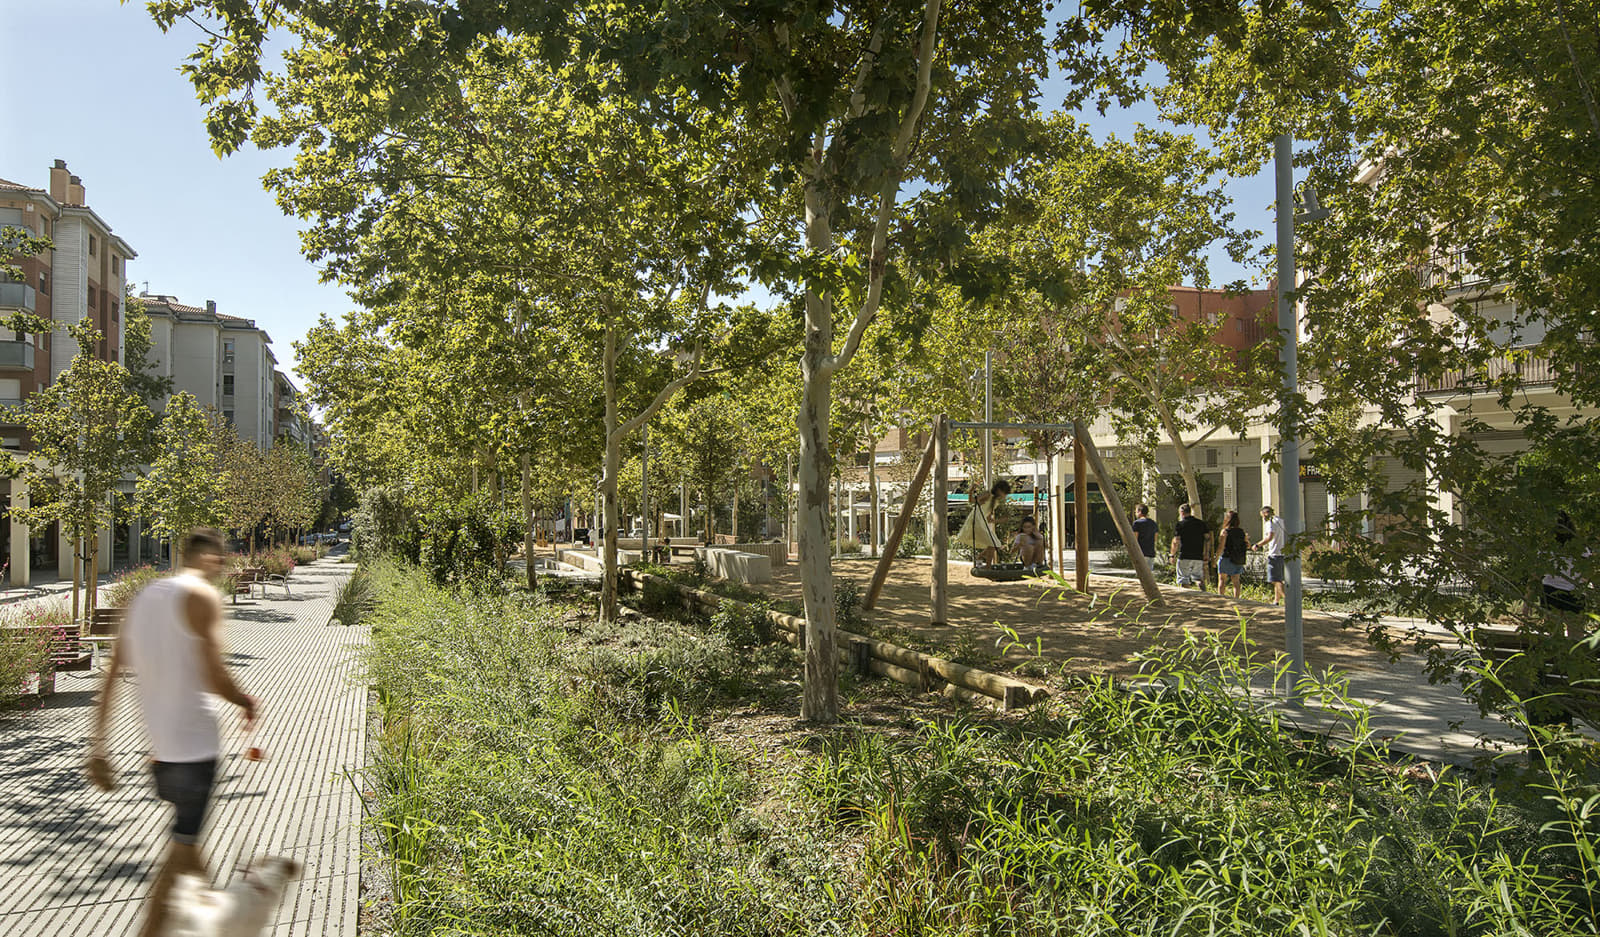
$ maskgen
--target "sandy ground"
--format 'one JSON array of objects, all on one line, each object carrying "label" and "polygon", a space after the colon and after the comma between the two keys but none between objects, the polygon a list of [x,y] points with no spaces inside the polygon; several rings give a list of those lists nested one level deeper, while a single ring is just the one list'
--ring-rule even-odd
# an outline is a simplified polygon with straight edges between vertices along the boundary
[{"label": "sandy ground", "polygon": [[[1006,649],[1007,657],[1017,663],[1039,654],[1077,671],[1128,674],[1136,672],[1135,654],[1175,644],[1181,631],[1216,634],[1231,642],[1244,626],[1255,658],[1264,660],[1285,648],[1282,608],[1163,584],[1161,605],[1148,604],[1136,580],[1092,575],[1087,596],[1045,581],[995,582],[972,576],[966,564],[949,565],[949,624],[940,627],[930,623],[930,560],[896,560],[875,609],[863,614],[876,629],[911,633],[931,642]],[[1383,670],[1386,658],[1368,646],[1363,631],[1345,627],[1332,615],[1304,614],[1304,639],[1308,665],[1312,670]],[[864,599],[876,563],[874,559],[846,557],[835,561],[835,577],[856,580]],[[773,582],[765,587],[774,597],[800,600],[798,568],[792,563],[775,569]]]}]

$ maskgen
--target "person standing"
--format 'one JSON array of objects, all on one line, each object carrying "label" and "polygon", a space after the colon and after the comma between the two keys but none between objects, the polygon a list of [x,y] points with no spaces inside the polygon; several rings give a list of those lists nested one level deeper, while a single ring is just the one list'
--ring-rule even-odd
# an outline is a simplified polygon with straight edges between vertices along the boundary
[{"label": "person standing", "polygon": [[1179,507],[1180,518],[1171,545],[1171,552],[1176,568],[1176,582],[1180,585],[1197,584],[1201,591],[1205,591],[1205,570],[1211,558],[1211,543],[1210,528],[1202,519],[1192,516],[1191,506],[1186,503]]},{"label": "person standing", "polygon": [[1231,581],[1233,596],[1236,600],[1241,598],[1243,573],[1249,546],[1248,538],[1243,530],[1236,510],[1227,510],[1225,514],[1220,539],[1217,564],[1219,583],[1219,594],[1225,594]]},{"label": "person standing", "polygon": [[1157,555],[1156,540],[1159,524],[1148,516],[1149,510],[1147,505],[1139,502],[1135,507],[1136,519],[1132,521],[1131,526],[1136,535],[1137,545],[1149,564],[1153,567]]},{"label": "person standing", "polygon": [[138,702],[149,739],[156,795],[174,806],[175,818],[168,854],[149,895],[141,937],[164,933],[168,896],[178,876],[191,873],[208,878],[199,847],[199,835],[215,782],[220,746],[215,695],[243,709],[247,729],[254,724],[259,708],[258,700],[241,690],[224,662],[217,633],[221,615],[221,596],[210,582],[222,569],[224,547],[221,533],[211,528],[197,528],[185,537],[181,547],[184,567],[178,574],[150,583],[130,604],[98,699],[87,770],[93,785],[107,791],[115,786],[105,747],[118,675],[125,666],[137,674]]},{"label": "person standing", "polygon": [[1281,604],[1285,598],[1285,561],[1283,552],[1286,545],[1287,535],[1286,528],[1282,519],[1275,516],[1271,506],[1265,506],[1260,510],[1263,523],[1263,538],[1253,545],[1256,550],[1266,547],[1268,555],[1268,578],[1274,589],[1274,605]]}]

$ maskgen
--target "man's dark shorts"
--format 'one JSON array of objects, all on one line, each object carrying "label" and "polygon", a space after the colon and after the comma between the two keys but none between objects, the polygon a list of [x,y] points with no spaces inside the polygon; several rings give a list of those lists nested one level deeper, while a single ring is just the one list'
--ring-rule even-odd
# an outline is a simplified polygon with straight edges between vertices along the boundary
[{"label": "man's dark shorts", "polygon": [[173,841],[186,844],[195,844],[204,819],[215,779],[217,763],[215,759],[196,762],[153,762],[153,770],[158,798],[175,805],[176,819],[173,830]]},{"label": "man's dark shorts", "polygon": [[1271,583],[1285,582],[1285,558],[1281,555],[1272,555],[1268,557],[1268,581]]}]

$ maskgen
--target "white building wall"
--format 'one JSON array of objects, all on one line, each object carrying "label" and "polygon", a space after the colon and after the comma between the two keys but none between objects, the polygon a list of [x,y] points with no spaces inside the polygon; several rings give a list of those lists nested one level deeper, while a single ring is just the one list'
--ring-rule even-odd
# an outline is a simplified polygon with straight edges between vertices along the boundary
[{"label": "white building wall", "polygon": [[240,436],[263,448],[271,447],[271,423],[266,419],[271,403],[271,370],[267,365],[267,351],[259,330],[225,330],[225,336],[235,341],[236,354],[234,371],[235,383],[234,413],[236,426]]},{"label": "white building wall", "polygon": [[170,376],[174,383],[174,392],[185,391],[191,393],[202,407],[223,408],[219,399],[221,346],[218,327],[213,324],[180,321],[173,327],[173,334]]},{"label": "white building wall", "polygon": [[57,323],[52,342],[50,375],[52,380],[68,367],[78,351],[78,345],[66,331],[65,326],[73,324],[82,318],[87,308],[88,260],[88,226],[82,218],[64,214],[54,225],[51,282],[52,321]]}]

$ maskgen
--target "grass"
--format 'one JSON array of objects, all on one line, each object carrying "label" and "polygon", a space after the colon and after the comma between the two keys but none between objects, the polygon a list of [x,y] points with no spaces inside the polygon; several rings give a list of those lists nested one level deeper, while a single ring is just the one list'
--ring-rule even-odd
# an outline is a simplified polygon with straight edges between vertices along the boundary
[{"label": "grass", "polygon": [[377,566],[368,673],[384,705],[370,814],[396,887],[391,921],[398,934],[711,934],[1469,934],[1593,932],[1600,923],[1600,819],[1593,768],[1573,764],[1485,783],[1470,775],[1391,760],[1355,719],[1355,745],[1293,734],[1239,690],[1262,673],[1240,667],[1231,650],[1196,639],[1146,662],[1142,691],[1095,679],[1021,719],[992,717],[913,697],[881,682],[845,683],[846,699],[873,718],[824,730],[795,724],[800,655],[766,640],[757,614],[656,618],[633,610],[616,626],[594,624],[591,597],[444,592],[417,572]]},{"label": "grass", "polygon": [[360,625],[376,605],[377,595],[372,575],[365,567],[358,566],[346,580],[337,587],[331,618],[343,625]]}]

